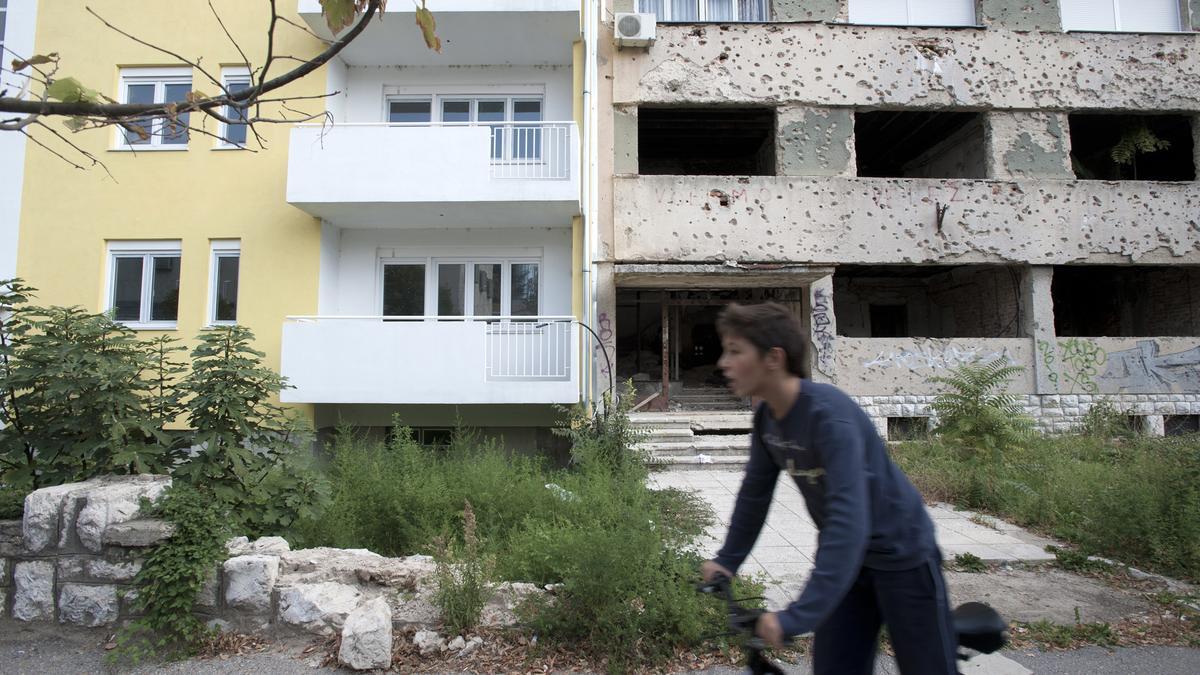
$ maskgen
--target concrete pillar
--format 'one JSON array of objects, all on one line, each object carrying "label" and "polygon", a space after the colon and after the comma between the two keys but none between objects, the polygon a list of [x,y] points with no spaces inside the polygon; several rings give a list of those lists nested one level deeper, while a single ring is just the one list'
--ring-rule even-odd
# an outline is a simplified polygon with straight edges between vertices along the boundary
[{"label": "concrete pillar", "polygon": [[1025,268],[1021,286],[1021,335],[1029,337],[1034,341],[1035,353],[1033,366],[1035,377],[1035,392],[1039,394],[1057,394],[1058,353],[1054,323],[1054,312],[1051,288],[1053,276],[1053,266],[1034,266]]},{"label": "concrete pillar", "polygon": [[[594,392],[597,401],[615,383],[618,393],[623,385],[616,377],[616,325],[616,290],[612,263],[607,261],[597,261],[593,272],[596,276],[596,293],[595,298],[597,309],[594,328],[601,342],[599,344],[594,337],[587,335],[583,339],[588,339],[593,356]],[[604,352],[607,352],[608,359],[606,362]]]},{"label": "concrete pillar", "polygon": [[796,176],[842,176],[853,177],[856,173],[854,142],[854,117],[852,108],[830,108],[806,106],[786,106],[778,108],[776,147],[777,175]]},{"label": "concrete pillar", "polygon": [[1165,420],[1163,415],[1147,415],[1142,418],[1142,427],[1140,431],[1145,435],[1156,437],[1165,437]]},{"label": "concrete pillar", "polygon": [[813,354],[810,360],[812,373],[811,378],[815,381],[837,383],[834,353],[836,337],[836,322],[833,304],[833,275],[828,275],[813,282],[809,288],[809,307],[810,315],[809,328]]},{"label": "concrete pillar", "polygon": [[1068,119],[1066,113],[1050,112],[998,112],[987,114],[987,177],[997,179],[1035,178],[1040,179],[1074,179],[1070,158],[1070,145]]},{"label": "concrete pillar", "polygon": [[833,21],[840,19],[843,2],[839,0],[772,0],[772,20],[779,22]]},{"label": "concrete pillar", "polygon": [[997,28],[1015,31],[1041,31],[1056,32],[1061,30],[1060,5],[1059,0],[979,0],[977,22],[991,28]]},{"label": "concrete pillar", "polygon": [[639,170],[638,157],[638,120],[637,109],[634,105],[624,107],[613,107],[613,172],[617,175],[637,175]]}]

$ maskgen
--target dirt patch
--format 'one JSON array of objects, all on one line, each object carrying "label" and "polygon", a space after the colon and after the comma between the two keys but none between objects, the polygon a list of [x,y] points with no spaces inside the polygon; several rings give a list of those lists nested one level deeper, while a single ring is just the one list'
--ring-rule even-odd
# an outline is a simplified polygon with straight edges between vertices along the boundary
[{"label": "dirt patch", "polygon": [[1078,620],[1084,622],[1115,622],[1153,609],[1152,604],[1140,594],[1116,588],[1099,580],[1069,573],[1049,567],[1026,568],[997,568],[985,573],[968,573],[947,571],[945,575],[953,606],[970,601],[982,601],[992,606],[1010,621],[1033,622],[1043,620],[1072,625]]}]

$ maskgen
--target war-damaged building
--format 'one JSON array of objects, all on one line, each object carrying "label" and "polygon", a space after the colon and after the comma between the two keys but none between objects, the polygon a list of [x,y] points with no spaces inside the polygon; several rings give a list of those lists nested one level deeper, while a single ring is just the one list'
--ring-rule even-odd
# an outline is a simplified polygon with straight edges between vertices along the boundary
[{"label": "war-damaged building", "polygon": [[1067,430],[1098,401],[1107,399],[1150,434],[1171,434],[1200,429],[1200,34],[1200,2],[1100,0],[611,0],[601,34],[599,101],[612,101],[599,117],[601,177],[596,279],[599,323],[615,354],[615,379],[635,379],[645,410],[747,409],[721,389],[715,316],[726,302],[776,300],[795,308],[815,344],[811,376],[852,393],[890,439],[927,428],[935,378],[962,364],[1003,358],[1024,368],[1011,385],[1046,430]]}]

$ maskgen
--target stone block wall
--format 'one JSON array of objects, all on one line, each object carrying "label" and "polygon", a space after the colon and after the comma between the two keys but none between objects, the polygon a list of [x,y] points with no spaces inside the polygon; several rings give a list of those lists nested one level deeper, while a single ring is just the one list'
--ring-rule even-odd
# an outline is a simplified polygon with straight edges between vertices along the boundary
[{"label": "stone block wall", "polygon": [[[1022,397],[1024,412],[1034,418],[1042,432],[1059,433],[1071,431],[1079,426],[1092,406],[1101,401],[1108,401],[1118,410],[1140,419],[1142,432],[1152,435],[1164,435],[1164,417],[1171,415],[1200,415],[1200,394],[1057,394],[1053,395],[1030,395]],[[919,395],[909,396],[895,395],[891,396],[852,396],[871,418],[881,436],[887,440],[888,417],[935,417],[931,405],[934,395]]]},{"label": "stone block wall", "polygon": [[[390,664],[390,636],[385,650],[380,634],[390,635],[392,627],[437,628],[441,615],[434,601],[436,563],[428,556],[388,558],[364,549],[313,548],[293,551],[282,537],[264,537],[254,541],[237,536],[226,542],[227,558],[210,571],[194,610],[214,628],[247,632],[276,632],[324,635],[342,634],[345,663],[382,663],[384,653]],[[26,497],[23,521],[0,521],[0,618],[90,627],[119,625],[134,616],[134,580],[150,549],[171,538],[173,525],[143,516],[140,498],[157,499],[172,482],[165,476],[113,476],[38,490]],[[554,591],[531,584],[504,582],[496,585],[480,619],[484,627],[510,626],[516,623],[515,608],[525,598]],[[360,615],[350,636],[343,631],[351,616]],[[369,646],[379,654],[364,655]]]}]

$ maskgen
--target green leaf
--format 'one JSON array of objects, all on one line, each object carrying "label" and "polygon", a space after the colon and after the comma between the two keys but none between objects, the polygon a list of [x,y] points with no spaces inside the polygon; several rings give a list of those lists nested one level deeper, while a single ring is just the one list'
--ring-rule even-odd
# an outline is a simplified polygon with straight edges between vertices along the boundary
[{"label": "green leaf", "polygon": [[319,0],[327,25],[333,34],[336,34],[353,23],[359,8],[355,0]]},{"label": "green leaf", "polygon": [[100,101],[101,96],[98,91],[86,88],[76,79],[71,76],[54,80],[47,88],[47,97],[69,103],[80,102],[95,103]]},{"label": "green leaf", "polygon": [[419,27],[427,47],[439,53],[441,46],[440,39],[435,35],[436,23],[433,15],[425,6],[425,1],[422,0],[422,5],[416,11],[415,22]]},{"label": "green leaf", "polygon": [[17,59],[13,59],[11,64],[13,72],[18,72],[27,67],[52,63],[58,61],[58,52],[53,52],[46,55],[37,55],[25,60]]}]

